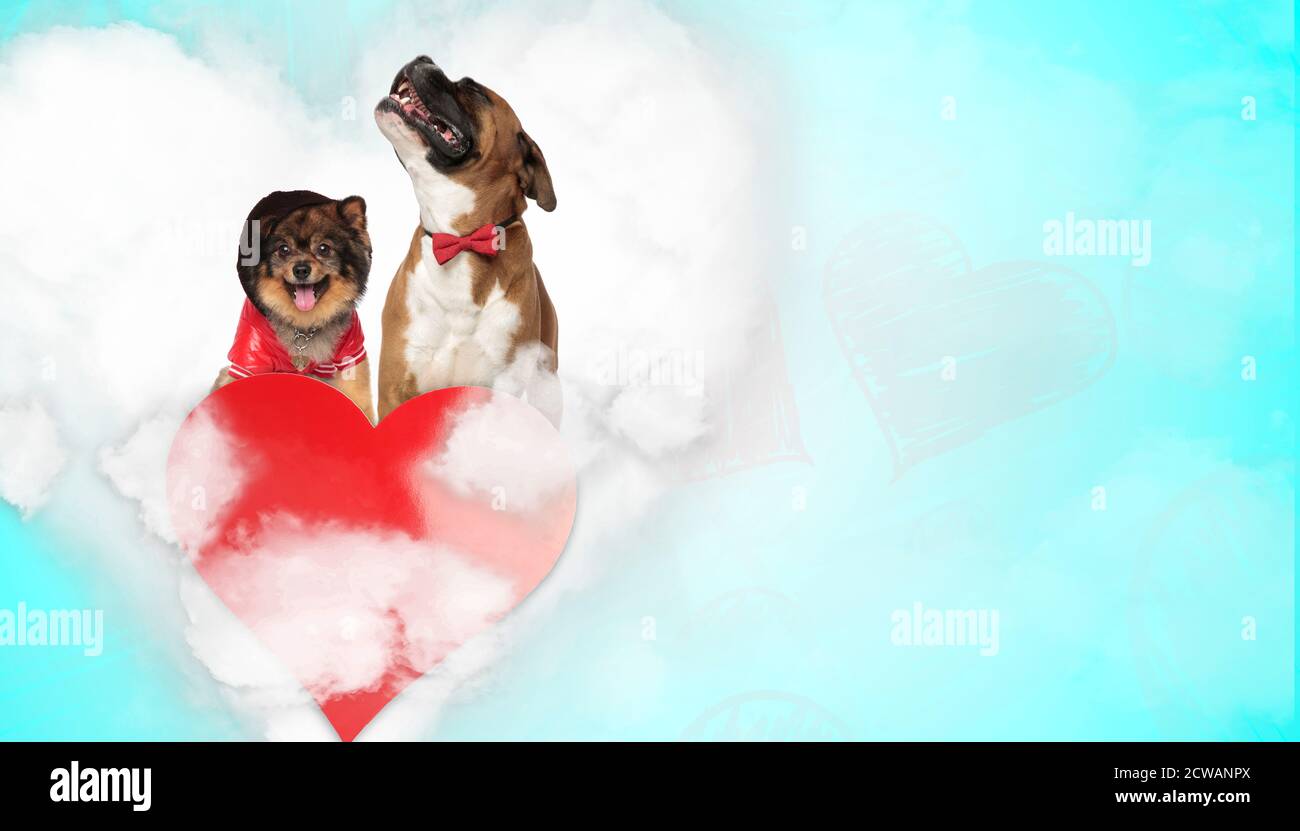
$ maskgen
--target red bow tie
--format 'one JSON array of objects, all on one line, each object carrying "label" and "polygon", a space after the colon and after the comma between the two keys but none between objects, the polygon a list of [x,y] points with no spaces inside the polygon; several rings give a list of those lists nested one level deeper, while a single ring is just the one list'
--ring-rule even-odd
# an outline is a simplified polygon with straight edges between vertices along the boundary
[{"label": "red bow tie", "polygon": [[497,223],[487,223],[466,236],[458,236],[451,234],[431,233],[433,254],[439,266],[444,264],[463,251],[470,250],[491,257],[497,256],[498,248],[495,243]]}]

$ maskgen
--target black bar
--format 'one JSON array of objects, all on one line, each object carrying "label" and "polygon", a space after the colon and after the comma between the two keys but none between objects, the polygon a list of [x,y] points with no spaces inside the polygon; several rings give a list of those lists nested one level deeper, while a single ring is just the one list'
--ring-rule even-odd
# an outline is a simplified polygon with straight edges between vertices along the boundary
[{"label": "black bar", "polygon": [[[339,810],[426,810],[446,820],[464,810],[494,812],[498,807],[568,804],[585,811],[602,803],[619,812],[662,809],[703,799],[744,807],[846,804],[869,817],[884,806],[944,815],[1071,816],[1076,812],[1177,817],[1192,811],[1225,820],[1258,808],[1277,812],[1294,806],[1298,756],[1291,745],[1276,743],[967,743],[794,744],[537,744],[497,743],[305,745],[242,743],[9,743],[0,752],[0,799],[9,812],[19,808],[40,817],[119,818],[158,816],[207,820],[261,816],[268,805],[299,818],[335,818]],[[131,792],[116,802],[52,801],[52,789],[71,776],[75,761],[83,787],[125,782],[122,774],[103,775],[102,770],[138,769],[137,784],[149,768],[149,810],[134,811]],[[1190,794],[1210,794],[1209,805]]]}]

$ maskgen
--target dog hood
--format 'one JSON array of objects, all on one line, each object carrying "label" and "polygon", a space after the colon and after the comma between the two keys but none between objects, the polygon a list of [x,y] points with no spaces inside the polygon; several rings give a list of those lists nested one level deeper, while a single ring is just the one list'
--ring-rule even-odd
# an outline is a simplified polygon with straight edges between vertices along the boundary
[{"label": "dog hood", "polygon": [[258,220],[260,224],[260,236],[264,238],[278,221],[294,211],[304,207],[335,202],[335,200],[315,192],[304,190],[275,191],[262,198],[253,208],[247,217],[246,222]]}]

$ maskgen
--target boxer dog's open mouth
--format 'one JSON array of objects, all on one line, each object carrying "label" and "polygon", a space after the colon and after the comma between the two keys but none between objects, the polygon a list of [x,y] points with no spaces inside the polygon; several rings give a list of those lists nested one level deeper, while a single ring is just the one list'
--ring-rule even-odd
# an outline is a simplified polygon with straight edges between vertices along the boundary
[{"label": "boxer dog's open mouth", "polygon": [[450,81],[431,59],[421,56],[405,66],[395,77],[388,95],[376,108],[377,113],[394,113],[409,128],[416,133],[444,164],[454,164],[465,158],[473,145],[472,119],[457,99],[461,91],[460,84]]},{"label": "boxer dog's open mouth", "polygon": [[390,99],[397,101],[403,115],[407,118],[408,122],[417,121],[432,128],[433,132],[442,142],[448,152],[457,155],[463,152],[464,148],[463,134],[456,127],[445,120],[431,113],[420,97],[409,79],[403,79],[394,92],[390,93]]}]

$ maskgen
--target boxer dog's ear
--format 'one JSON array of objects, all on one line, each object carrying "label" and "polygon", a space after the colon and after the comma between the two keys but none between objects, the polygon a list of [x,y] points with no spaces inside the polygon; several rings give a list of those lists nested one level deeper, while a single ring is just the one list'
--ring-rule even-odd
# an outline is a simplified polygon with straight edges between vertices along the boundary
[{"label": "boxer dog's ear", "polygon": [[525,132],[520,131],[517,137],[524,164],[520,172],[520,184],[526,196],[533,199],[542,209],[549,212],[556,208],[556,199],[549,170],[540,148]]}]

